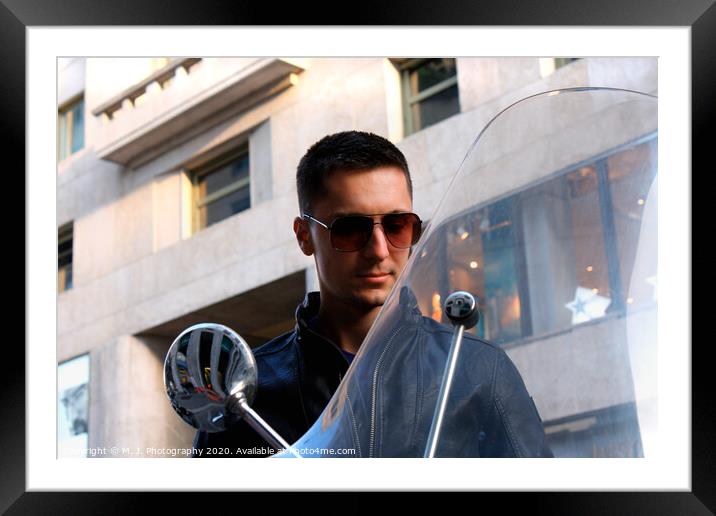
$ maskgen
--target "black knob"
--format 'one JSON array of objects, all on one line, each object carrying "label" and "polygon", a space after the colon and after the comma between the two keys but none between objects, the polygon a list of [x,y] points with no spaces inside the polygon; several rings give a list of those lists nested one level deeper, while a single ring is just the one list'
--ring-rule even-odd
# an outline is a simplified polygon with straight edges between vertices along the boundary
[{"label": "black knob", "polygon": [[444,304],[444,311],[454,326],[463,325],[467,330],[473,327],[479,322],[479,311],[477,307],[477,300],[473,295],[465,291],[456,291],[448,296]]}]

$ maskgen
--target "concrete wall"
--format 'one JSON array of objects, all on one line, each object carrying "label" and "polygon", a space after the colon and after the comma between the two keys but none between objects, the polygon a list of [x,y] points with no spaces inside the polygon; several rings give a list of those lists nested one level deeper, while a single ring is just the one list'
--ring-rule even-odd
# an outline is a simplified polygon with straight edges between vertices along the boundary
[{"label": "concrete wall", "polygon": [[616,404],[634,401],[634,391],[631,370],[629,366],[629,351],[624,318],[610,318],[578,326],[570,330],[532,340],[529,344],[508,348],[507,352],[519,370],[543,420],[552,420],[575,414],[602,409]]},{"label": "concrete wall", "polygon": [[163,365],[164,357],[171,343],[157,339],[135,337],[128,335],[123,335],[107,342],[92,352],[90,370],[89,448],[115,447],[131,450],[118,456],[135,457],[153,456],[146,453],[146,447],[157,447],[186,448],[191,446],[195,430],[179,418],[172,409],[165,394],[163,380]]},{"label": "concrete wall", "polygon": [[58,78],[58,89],[57,98],[58,106],[62,106],[82,93],[85,87],[85,74],[86,58],[58,58],[57,62]]}]

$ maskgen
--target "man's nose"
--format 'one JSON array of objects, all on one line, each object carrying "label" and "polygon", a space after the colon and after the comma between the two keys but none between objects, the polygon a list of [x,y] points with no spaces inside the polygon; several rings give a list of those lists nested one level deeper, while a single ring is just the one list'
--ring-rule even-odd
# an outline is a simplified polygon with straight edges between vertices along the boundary
[{"label": "man's nose", "polygon": [[381,224],[375,224],[370,238],[364,249],[366,255],[370,257],[382,260],[388,258],[390,253],[389,250],[389,244]]}]

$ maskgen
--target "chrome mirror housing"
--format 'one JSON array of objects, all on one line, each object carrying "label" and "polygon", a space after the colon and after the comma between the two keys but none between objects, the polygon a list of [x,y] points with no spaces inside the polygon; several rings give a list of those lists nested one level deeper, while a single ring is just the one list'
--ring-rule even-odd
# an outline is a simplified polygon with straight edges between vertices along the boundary
[{"label": "chrome mirror housing", "polygon": [[257,387],[257,369],[255,360],[248,344],[238,333],[223,325],[211,323],[202,323],[187,328],[173,342],[166,356],[164,367],[165,390],[173,408],[183,420],[197,429],[209,432],[224,431],[241,417],[241,412],[236,406],[236,399],[243,399],[250,405],[254,398]]}]

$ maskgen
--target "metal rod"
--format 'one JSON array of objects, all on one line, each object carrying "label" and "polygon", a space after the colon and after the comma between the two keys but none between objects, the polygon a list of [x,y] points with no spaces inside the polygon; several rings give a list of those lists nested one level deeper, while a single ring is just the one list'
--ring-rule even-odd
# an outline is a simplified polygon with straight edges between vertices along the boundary
[{"label": "metal rod", "polygon": [[264,420],[250,407],[243,392],[233,395],[235,402],[235,406],[249,425],[261,435],[269,444],[278,449],[287,451],[296,457],[300,458],[300,455]]},{"label": "metal rod", "polygon": [[426,447],[424,454],[424,458],[434,458],[441,430],[449,392],[454,375],[465,328],[465,325],[457,325],[454,332],[440,390],[438,396],[438,400],[429,435]]}]

